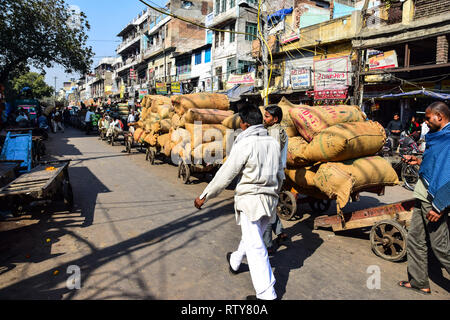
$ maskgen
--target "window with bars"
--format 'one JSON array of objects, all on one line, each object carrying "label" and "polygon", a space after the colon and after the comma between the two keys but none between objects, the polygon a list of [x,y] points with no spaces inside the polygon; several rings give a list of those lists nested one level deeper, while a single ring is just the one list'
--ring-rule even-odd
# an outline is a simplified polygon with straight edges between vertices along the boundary
[{"label": "window with bars", "polygon": [[231,30],[230,35],[230,43],[236,42],[235,41],[235,35],[237,35],[233,32],[235,32],[235,23],[232,23],[230,26],[230,32]]},{"label": "window with bars", "polygon": [[191,72],[191,56],[184,56],[178,60],[176,64],[177,64],[177,75],[181,75],[186,74]]},{"label": "window with bars", "polygon": [[220,0],[216,0],[215,3],[216,10],[215,11],[215,15],[218,15],[220,12],[220,5],[221,1]]},{"label": "window with bars", "polygon": [[[258,37],[256,37],[257,33],[257,24],[255,23],[246,22],[246,27],[245,29],[247,34],[245,36],[245,40],[253,41],[254,40]],[[249,35],[249,34],[253,34],[254,36]]]},{"label": "window with bars", "polygon": [[225,12],[226,10],[226,3],[227,1],[226,0],[222,0],[221,12]]},{"label": "window with bars", "polygon": [[237,1],[233,0],[230,0],[230,8],[236,7],[235,6],[236,3],[235,2]]},{"label": "window with bars", "polygon": [[215,45],[215,48],[219,47],[219,32],[217,31],[215,31],[214,41]]}]

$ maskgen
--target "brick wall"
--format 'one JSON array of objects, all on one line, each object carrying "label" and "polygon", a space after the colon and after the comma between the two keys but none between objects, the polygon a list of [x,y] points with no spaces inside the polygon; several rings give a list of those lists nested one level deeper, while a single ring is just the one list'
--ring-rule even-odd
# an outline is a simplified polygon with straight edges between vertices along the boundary
[{"label": "brick wall", "polygon": [[450,6],[450,0],[415,0],[415,19],[419,19],[441,14],[448,13]]}]

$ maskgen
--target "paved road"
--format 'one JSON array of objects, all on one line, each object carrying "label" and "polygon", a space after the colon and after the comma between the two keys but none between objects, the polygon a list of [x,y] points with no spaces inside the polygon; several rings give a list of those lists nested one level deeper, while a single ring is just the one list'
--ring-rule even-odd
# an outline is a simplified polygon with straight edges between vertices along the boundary
[{"label": "paved road", "polygon": [[[19,299],[138,299],[239,300],[254,293],[248,271],[233,277],[228,273],[225,255],[239,244],[240,230],[235,221],[233,209],[233,190],[228,190],[200,211],[194,208],[193,200],[206,187],[206,182],[197,180],[189,185],[183,185],[177,178],[177,168],[171,165],[158,163],[154,167],[145,161],[145,154],[135,151],[130,155],[121,152],[123,146],[111,146],[93,136],[87,136],[77,130],[68,128],[64,134],[51,135],[46,148],[53,159],[73,159],[69,172],[75,196],[75,207],[72,213],[57,205],[18,218],[6,217],[0,223],[0,298]],[[321,299],[343,300],[350,299],[449,299],[449,274],[433,267],[432,297],[428,297],[396,287],[397,281],[406,279],[406,263],[392,263],[376,257],[371,251],[367,231],[334,233],[329,229],[312,230],[304,220],[283,222],[287,233],[292,237],[292,244],[287,248],[281,248],[271,261],[277,282],[276,287],[279,296],[286,300]],[[383,198],[363,193],[360,202],[348,204],[349,210],[411,198],[412,194],[401,187],[391,187]],[[81,290],[69,289],[66,282],[72,274],[66,273],[73,264],[81,270]],[[370,275],[367,271],[370,265],[380,269],[380,289],[368,289],[367,282]],[[305,213],[303,220],[308,218],[308,207],[302,205],[300,209]]]}]

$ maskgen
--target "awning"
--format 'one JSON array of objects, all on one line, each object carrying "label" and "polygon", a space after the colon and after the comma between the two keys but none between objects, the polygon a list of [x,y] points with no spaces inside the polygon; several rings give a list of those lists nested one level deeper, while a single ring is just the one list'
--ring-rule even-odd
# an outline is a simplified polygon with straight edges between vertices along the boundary
[{"label": "awning", "polygon": [[439,93],[431,91],[425,90],[415,90],[415,91],[393,94],[388,94],[380,96],[378,97],[381,98],[391,98],[395,97],[416,96],[423,95],[427,96],[441,100],[449,100],[450,98],[450,94],[446,93]]},{"label": "awning", "polygon": [[276,24],[280,21],[283,20],[285,16],[290,14],[293,12],[293,8],[289,8],[285,9],[282,9],[267,17],[268,21],[269,27]]},{"label": "awning", "polygon": [[231,89],[225,92],[231,102],[236,102],[240,100],[241,100],[241,95],[243,95],[252,91],[254,87],[253,85],[236,85]]}]

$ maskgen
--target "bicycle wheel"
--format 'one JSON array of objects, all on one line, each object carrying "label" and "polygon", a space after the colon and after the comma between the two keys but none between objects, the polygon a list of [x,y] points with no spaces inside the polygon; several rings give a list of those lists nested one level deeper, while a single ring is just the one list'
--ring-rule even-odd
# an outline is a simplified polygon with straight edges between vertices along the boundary
[{"label": "bicycle wheel", "polygon": [[418,181],[419,177],[419,171],[420,167],[417,165],[404,164],[402,167],[401,172],[401,177],[405,187],[409,190],[414,190],[415,186]]}]

